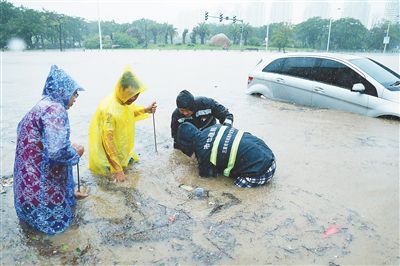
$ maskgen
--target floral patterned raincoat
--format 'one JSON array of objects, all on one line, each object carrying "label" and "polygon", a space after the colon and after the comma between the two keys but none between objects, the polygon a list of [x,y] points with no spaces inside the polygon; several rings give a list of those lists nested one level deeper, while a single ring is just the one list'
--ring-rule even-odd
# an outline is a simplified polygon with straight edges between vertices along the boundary
[{"label": "floral patterned raincoat", "polygon": [[53,64],[44,86],[43,97],[22,119],[18,124],[16,153],[14,167],[14,203],[18,217],[36,229],[47,234],[54,234],[62,232],[71,224],[73,217],[71,206],[75,205],[74,192],[74,184],[72,172],[72,165],[79,163],[79,156],[70,143],[70,129],[68,115],[66,110],[70,99],[77,90],[84,90],[61,69]]}]

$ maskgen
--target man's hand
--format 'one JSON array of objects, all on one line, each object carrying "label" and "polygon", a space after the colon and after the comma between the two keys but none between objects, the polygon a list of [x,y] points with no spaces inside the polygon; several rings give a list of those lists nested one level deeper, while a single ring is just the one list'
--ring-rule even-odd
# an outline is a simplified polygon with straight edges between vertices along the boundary
[{"label": "man's hand", "polygon": [[73,143],[72,146],[76,151],[80,157],[83,155],[84,151],[84,147],[81,145]]},{"label": "man's hand", "polygon": [[155,101],[153,102],[149,105],[149,106],[145,108],[145,112],[148,113],[155,113],[157,108],[157,105]]},{"label": "man's hand", "polygon": [[126,179],[126,177],[123,171],[119,172],[117,172],[113,174],[114,178],[115,181],[117,182],[121,182],[121,183],[125,181]]}]

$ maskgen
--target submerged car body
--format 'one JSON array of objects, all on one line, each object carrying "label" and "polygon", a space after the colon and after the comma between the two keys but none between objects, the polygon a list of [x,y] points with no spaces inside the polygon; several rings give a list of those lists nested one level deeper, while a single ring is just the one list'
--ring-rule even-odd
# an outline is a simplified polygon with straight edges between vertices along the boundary
[{"label": "submerged car body", "polygon": [[331,54],[288,54],[275,57],[267,61],[262,59],[249,75],[247,93],[252,94],[261,94],[268,98],[313,107],[337,109],[374,117],[391,117],[400,118],[400,74],[369,58],[353,55]]}]

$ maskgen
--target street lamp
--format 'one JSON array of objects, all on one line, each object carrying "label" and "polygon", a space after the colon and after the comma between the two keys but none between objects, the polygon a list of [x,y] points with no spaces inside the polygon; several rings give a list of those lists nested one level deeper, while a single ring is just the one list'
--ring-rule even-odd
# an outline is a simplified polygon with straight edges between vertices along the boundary
[{"label": "street lamp", "polygon": [[267,33],[265,39],[266,51],[268,51],[269,37],[269,23],[267,26]]},{"label": "street lamp", "polygon": [[100,49],[101,51],[103,47],[102,44],[102,36],[101,32],[100,17],[100,7],[99,0],[97,2],[97,7],[98,23],[98,27],[99,39],[99,43]]},{"label": "street lamp", "polygon": [[[386,33],[386,37],[385,35],[383,42],[384,44],[384,48],[383,53],[387,52],[386,51],[386,47],[388,43],[389,45],[390,40],[389,33],[390,25],[392,21],[388,20],[388,25]],[[397,15],[393,21],[399,21],[399,15]]]},{"label": "street lamp", "polygon": [[[326,51],[329,52],[330,38],[331,34],[332,18],[331,16],[329,23],[328,38]],[[337,10],[340,10],[340,8],[337,8]]]},{"label": "street lamp", "polygon": [[386,32],[386,36],[385,36],[383,41],[384,45],[384,48],[383,53],[387,52],[386,51],[386,47],[389,42],[390,38],[389,37],[390,21],[388,21],[388,27]]}]

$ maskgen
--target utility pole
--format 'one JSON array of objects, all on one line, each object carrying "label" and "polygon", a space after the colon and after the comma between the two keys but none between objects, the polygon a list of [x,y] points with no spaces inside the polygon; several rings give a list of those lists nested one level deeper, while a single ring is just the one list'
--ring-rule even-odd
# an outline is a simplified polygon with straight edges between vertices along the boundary
[{"label": "utility pole", "polygon": [[99,43],[100,49],[101,51],[103,47],[102,44],[102,36],[101,32],[100,17],[100,11],[99,0],[97,2],[97,6],[98,22],[98,27],[99,39]]},{"label": "utility pole", "polygon": [[326,52],[329,52],[330,38],[331,32],[332,18],[330,18],[329,27],[328,34],[328,38]]},{"label": "utility pole", "polygon": [[[331,35],[332,19],[332,18],[331,16],[329,23],[328,39],[327,44],[326,52],[329,52],[330,39]],[[337,8],[337,12],[341,10],[341,8]]]},{"label": "utility pole", "polygon": [[266,47],[266,51],[268,51],[269,37],[269,23],[267,26],[267,34],[265,39]]},{"label": "utility pole", "polygon": [[389,33],[390,25],[390,21],[388,21],[388,27],[386,32],[386,36],[385,36],[383,41],[384,45],[384,48],[383,53],[387,52],[386,51],[387,44],[388,44],[390,40]]}]

